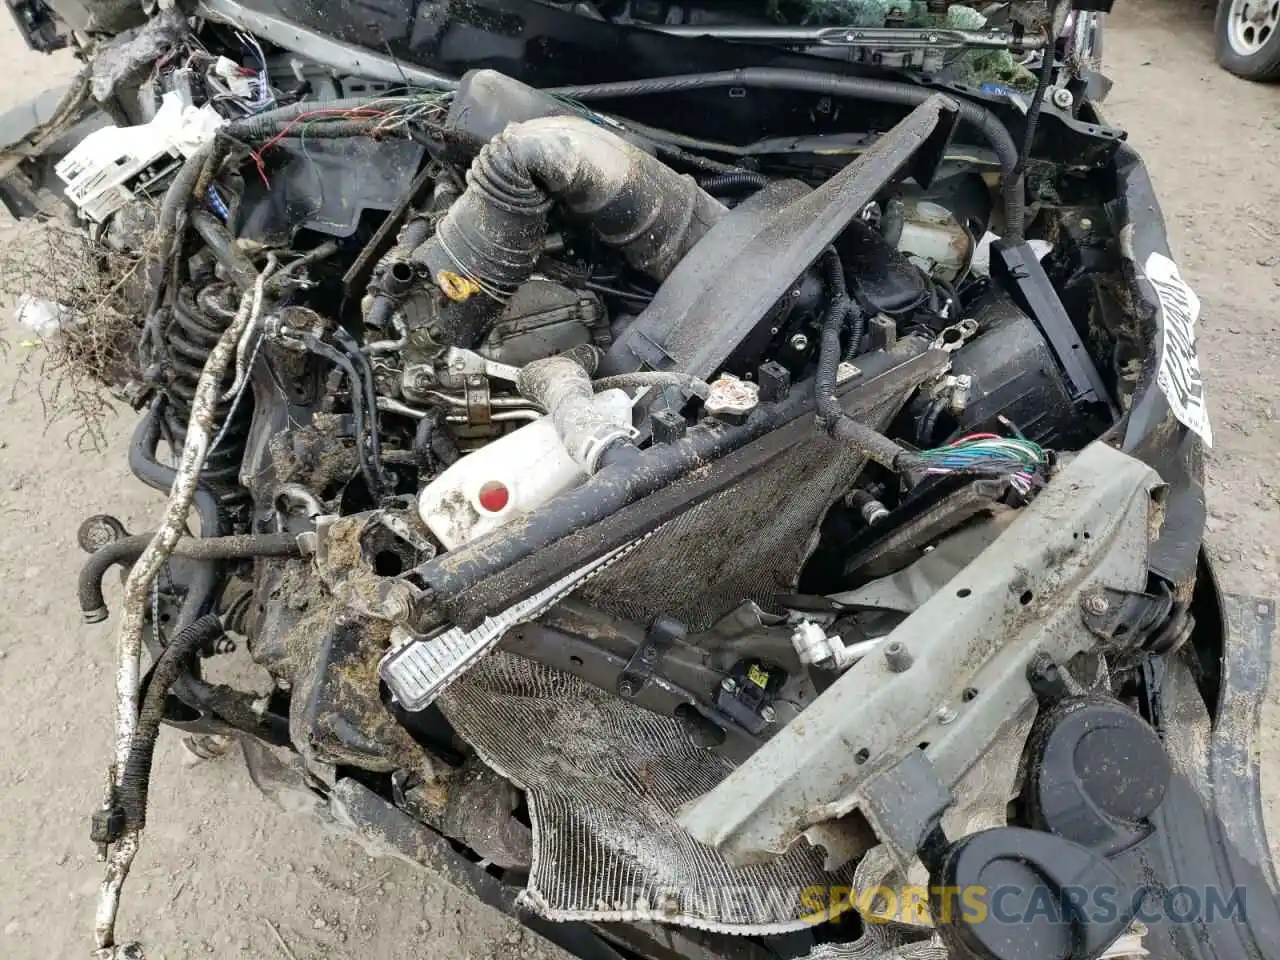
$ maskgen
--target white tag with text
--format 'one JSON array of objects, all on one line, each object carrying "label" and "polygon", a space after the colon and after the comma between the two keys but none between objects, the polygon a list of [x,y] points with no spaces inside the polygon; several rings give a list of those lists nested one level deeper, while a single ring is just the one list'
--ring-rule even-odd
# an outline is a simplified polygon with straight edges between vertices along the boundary
[{"label": "white tag with text", "polygon": [[1199,297],[1181,277],[1175,262],[1161,254],[1152,252],[1145,265],[1145,273],[1155,290],[1160,303],[1163,317],[1163,339],[1157,381],[1176,418],[1199,436],[1207,446],[1212,446],[1212,434],[1198,354],[1195,329],[1201,307]]}]

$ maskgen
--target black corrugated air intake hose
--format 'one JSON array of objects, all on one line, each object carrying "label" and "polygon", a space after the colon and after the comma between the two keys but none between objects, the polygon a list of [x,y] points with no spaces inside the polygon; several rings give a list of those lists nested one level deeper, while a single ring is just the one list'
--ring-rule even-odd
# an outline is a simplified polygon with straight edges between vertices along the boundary
[{"label": "black corrugated air intake hose", "polygon": [[[803,70],[763,67],[748,67],[741,69],[556,88],[546,92],[568,99],[584,101],[667,94],[693,90],[726,87],[797,90],[835,97],[852,97],[912,107],[922,104],[940,91],[910,83]],[[1006,226],[1005,237],[1012,240],[1022,240],[1025,226],[1025,197],[1019,165],[1019,149],[1006,127],[994,112],[963,97],[954,97],[961,119],[980,134],[997,156],[1002,171],[1002,193]]]},{"label": "black corrugated air intake hose", "polygon": [[548,116],[510,125],[482,148],[469,169],[466,189],[439,224],[435,235],[414,252],[413,260],[425,266],[440,287],[455,299],[462,299],[479,289],[500,301],[531,275],[543,248],[549,208],[555,201],[590,224],[600,240],[620,250],[633,267],[661,281],[727,210],[687,175],[682,175],[606,129],[578,116]]}]

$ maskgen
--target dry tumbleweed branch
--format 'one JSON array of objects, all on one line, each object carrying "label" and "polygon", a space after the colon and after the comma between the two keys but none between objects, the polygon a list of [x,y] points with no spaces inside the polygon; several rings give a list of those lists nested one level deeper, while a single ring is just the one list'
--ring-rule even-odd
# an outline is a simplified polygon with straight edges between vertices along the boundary
[{"label": "dry tumbleweed branch", "polygon": [[74,424],[67,438],[85,447],[99,447],[104,440],[103,425],[113,409],[110,387],[122,384],[136,371],[135,347],[141,326],[147,251],[118,252],[90,238],[85,231],[61,222],[24,223],[0,250],[0,296],[11,305],[21,304],[25,298],[37,298],[48,306],[58,305],[62,329],[41,336],[21,324],[17,325],[18,348],[29,351],[21,365],[22,374],[13,389],[31,386],[37,391],[48,423],[65,419]]}]

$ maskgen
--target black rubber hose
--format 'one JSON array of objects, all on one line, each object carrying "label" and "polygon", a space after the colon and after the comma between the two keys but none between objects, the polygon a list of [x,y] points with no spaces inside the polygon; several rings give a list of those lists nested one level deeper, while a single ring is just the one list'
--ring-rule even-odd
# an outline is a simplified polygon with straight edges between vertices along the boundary
[{"label": "black rubber hose", "polygon": [[454,439],[444,430],[445,412],[438,408],[431,408],[418,423],[413,443],[413,448],[420,472],[426,475],[434,474],[439,469],[450,466],[459,459],[460,455]]},{"label": "black rubber hose", "polygon": [[346,376],[350,385],[349,394],[355,422],[356,448],[361,472],[372,494],[377,497],[386,487],[385,478],[382,473],[380,462],[372,459],[370,455],[368,420],[366,408],[366,394],[359,369],[347,354],[324,342],[310,333],[305,333],[300,338],[309,350],[338,367]]},{"label": "black rubber hose", "polygon": [[346,329],[338,325],[333,332],[333,337],[338,346],[352,361],[359,373],[359,383],[354,385],[363,389],[368,421],[370,457],[374,471],[384,489],[390,485],[383,468],[381,449],[380,427],[378,415],[375,373],[370,359],[361,349],[359,344]]},{"label": "black rubber hose", "polygon": [[838,366],[841,354],[841,333],[851,308],[842,264],[834,250],[828,249],[822,259],[824,277],[831,300],[823,323],[818,363],[814,381],[815,399],[815,417],[820,428],[849,444],[870,459],[894,471],[905,474],[919,466],[919,458],[877,431],[854,419],[845,412],[836,394]]},{"label": "black rubber hose", "polygon": [[[763,67],[748,67],[735,70],[680,75],[638,80],[552,88],[546,92],[576,100],[593,100],[642,96],[721,87],[748,87],[797,90],[837,97],[856,97],[914,107],[926,101],[938,91],[908,83],[803,70]],[[1022,240],[1025,224],[1025,199],[1019,165],[1019,149],[1007,128],[994,112],[969,100],[957,97],[955,101],[961,119],[979,132],[999,158],[1002,174],[1002,188],[1007,238]]]},{"label": "black rubber hose", "polygon": [[933,436],[940,417],[947,405],[946,401],[941,398],[936,398],[931,401],[921,419],[917,432],[917,440],[921,448],[927,449],[933,444]]},{"label": "black rubber hose", "polygon": [[[271,533],[202,538],[180,538],[171,552],[172,557],[213,561],[245,559],[264,557],[296,557],[302,554],[294,534]],[[145,533],[122,538],[105,545],[92,553],[80,571],[78,585],[78,596],[84,620],[89,624],[107,619],[108,612],[103,593],[103,581],[107,572],[115,565],[131,564],[137,560],[154,537],[155,533]]]},{"label": "black rubber hose", "polygon": [[253,288],[259,273],[249,258],[237,248],[229,231],[216,217],[204,210],[197,210],[191,213],[190,221],[192,226],[217,261],[224,267],[235,286],[242,292]]},{"label": "black rubber hose", "polygon": [[[156,458],[156,452],[161,436],[162,408],[156,403],[139,423],[131,440],[128,459],[131,472],[146,485],[166,494],[170,492],[177,473],[176,469],[160,463]],[[187,595],[180,615],[179,624],[191,623],[211,606],[220,581],[219,563],[212,561],[199,563],[187,586]],[[203,483],[196,487],[193,503],[199,520],[201,538],[217,537],[224,533],[226,526],[217,498]]]},{"label": "black rubber hose", "polygon": [[225,631],[217,615],[205,615],[181,630],[157,660],[143,699],[121,781],[119,800],[124,817],[126,831],[140,830],[145,827],[150,775],[156,741],[165,711],[165,702],[169,691],[183,671],[183,662],[202,647],[212,643]]},{"label": "black rubber hose", "polygon": [[[131,440],[128,461],[131,472],[146,485],[161,492],[169,493],[177,474],[177,469],[160,463],[156,458],[156,451],[161,438],[162,412],[158,405],[153,405],[137,426]],[[216,537],[221,535],[225,527],[216,496],[206,487],[200,484],[195,493],[193,504],[200,522],[201,537]]]}]

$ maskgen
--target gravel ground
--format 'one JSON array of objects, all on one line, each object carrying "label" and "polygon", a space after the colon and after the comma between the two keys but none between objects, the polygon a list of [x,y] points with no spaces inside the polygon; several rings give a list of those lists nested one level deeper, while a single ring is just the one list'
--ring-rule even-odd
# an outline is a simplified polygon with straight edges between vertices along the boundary
[{"label": "gravel ground", "polygon": [[[134,529],[146,529],[158,505],[126,472],[123,442],[133,422],[124,414],[109,427],[109,448],[86,454],[65,443],[66,423],[45,428],[39,395],[18,377],[25,352],[6,315],[0,325],[13,347],[0,362],[0,613],[0,782],[0,956],[86,957],[100,872],[87,840],[87,815],[98,798],[100,773],[111,743],[110,656],[114,624],[82,627],[74,599],[74,574],[81,560],[73,534],[83,515],[111,511]],[[1252,86],[1218,71],[1211,53],[1212,10],[1195,0],[1121,0],[1107,36],[1107,61],[1116,85],[1107,112],[1125,127],[1151,167],[1183,273],[1203,298],[1202,355],[1209,377],[1216,444],[1210,458],[1210,543],[1230,590],[1269,595],[1280,593],[1275,548],[1280,547],[1280,396],[1274,371],[1280,360],[1280,328],[1274,319],[1280,294],[1280,87]],[[564,957],[496,912],[395,862],[369,859],[359,847],[277,810],[255,791],[237,760],[186,765],[171,730],[160,738],[146,841],[126,890],[120,931],[144,939],[154,957],[370,958]],[[11,27],[1,26],[0,53],[8,64],[0,109],[40,91],[66,72],[66,62],[27,53]],[[1263,746],[1266,767],[1274,770],[1280,736],[1273,732]],[[1280,783],[1272,775],[1266,794],[1273,821]],[[0,243],[23,242],[13,228],[0,226]],[[1273,696],[1267,730],[1277,731]]]}]

